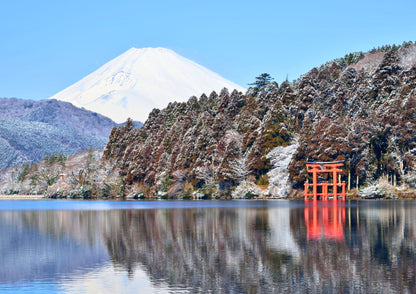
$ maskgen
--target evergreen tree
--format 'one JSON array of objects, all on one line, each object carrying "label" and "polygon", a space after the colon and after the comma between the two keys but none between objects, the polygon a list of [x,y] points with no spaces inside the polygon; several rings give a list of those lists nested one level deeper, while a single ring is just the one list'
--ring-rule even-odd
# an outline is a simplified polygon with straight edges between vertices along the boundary
[{"label": "evergreen tree", "polygon": [[254,78],[256,79],[255,82],[249,84],[247,85],[252,85],[256,87],[254,88],[259,88],[263,87],[268,84],[272,82],[274,79],[268,73],[264,73]]},{"label": "evergreen tree", "polygon": [[28,162],[26,163],[25,164],[22,169],[18,175],[17,180],[19,182],[23,182],[26,177],[29,173],[31,166]]}]

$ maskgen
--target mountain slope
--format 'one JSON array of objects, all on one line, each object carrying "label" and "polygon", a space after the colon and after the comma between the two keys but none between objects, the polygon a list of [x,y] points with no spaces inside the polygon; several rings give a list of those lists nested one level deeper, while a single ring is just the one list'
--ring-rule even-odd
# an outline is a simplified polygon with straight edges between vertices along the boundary
[{"label": "mountain slope", "polygon": [[162,108],[167,106],[169,102],[178,101],[185,101],[190,97],[194,95],[198,96],[202,94],[220,90],[225,87],[231,90],[236,89],[244,92],[243,88],[223,78],[217,74],[183,57],[168,49],[160,48],[147,48],[141,49],[131,48],[131,49],[107,63],[97,70],[73,85],[56,94],[52,98],[73,103],[73,104],[102,114],[111,118],[117,122],[124,122],[129,117],[135,120],[145,121],[153,108]]},{"label": "mountain slope", "polygon": [[97,148],[103,148],[108,140],[109,133],[116,123],[110,119],[96,113],[91,112],[84,109],[80,109],[67,102],[63,102],[55,100],[46,100],[36,101],[11,98],[2,98],[0,101],[0,158],[2,159],[0,163],[0,169],[29,162],[36,162],[53,153],[60,153],[71,155],[90,147]]},{"label": "mountain slope", "polygon": [[408,44],[395,50],[362,54],[356,59],[347,57],[312,70],[292,84],[285,82],[279,86],[272,83],[261,89],[250,89],[246,94],[221,92],[219,96],[214,93],[208,97],[192,98],[186,103],[172,103],[166,109],[153,111],[140,130],[126,126],[113,131],[104,153],[104,158],[114,161],[120,169],[126,183],[136,187],[151,186],[155,194],[166,191],[172,196],[183,194],[190,183],[194,188],[211,189],[210,195],[230,195],[230,189],[246,180],[254,180],[264,186],[275,159],[266,156],[275,148],[297,142],[289,168],[289,179],[293,188],[302,189],[307,176],[305,161],[319,161],[346,160],[344,177],[351,173],[351,187],[366,185],[387,176],[399,185],[416,185],[416,45]]}]

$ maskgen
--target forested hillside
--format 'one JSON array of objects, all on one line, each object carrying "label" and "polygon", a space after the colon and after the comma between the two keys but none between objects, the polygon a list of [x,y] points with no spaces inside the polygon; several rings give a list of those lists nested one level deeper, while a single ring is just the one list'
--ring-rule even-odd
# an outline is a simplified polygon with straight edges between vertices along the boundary
[{"label": "forested hillside", "polygon": [[383,177],[394,178],[396,185],[415,185],[416,118],[416,46],[410,42],[401,46],[381,48],[370,53],[351,54],[312,70],[293,83],[285,82],[279,86],[271,81],[267,75],[259,76],[254,85],[246,94],[224,90],[218,94],[214,92],[207,96],[191,97],[187,103],[172,103],[162,110],[154,110],[140,131],[130,125],[113,130],[104,153],[104,159],[113,161],[120,169],[120,173],[128,188],[141,190],[151,186],[152,194],[169,196],[186,195],[193,191],[226,197],[240,184],[255,183],[261,187],[269,184],[273,158],[267,156],[273,149],[296,144],[289,168],[289,181],[292,188],[301,188],[306,178],[305,161],[346,160],[345,176],[350,173],[352,187],[369,184]]},{"label": "forested hillside", "polygon": [[103,148],[108,140],[108,136],[111,130],[116,124],[110,119],[98,114],[82,109],[76,107],[69,103],[55,100],[44,100],[36,101],[11,98],[2,98],[0,101],[0,156],[2,160],[0,163],[0,169],[15,165],[22,165],[27,162],[32,163],[37,162],[54,153],[62,153],[68,155],[72,155],[83,150],[87,150],[89,147],[98,148]]}]

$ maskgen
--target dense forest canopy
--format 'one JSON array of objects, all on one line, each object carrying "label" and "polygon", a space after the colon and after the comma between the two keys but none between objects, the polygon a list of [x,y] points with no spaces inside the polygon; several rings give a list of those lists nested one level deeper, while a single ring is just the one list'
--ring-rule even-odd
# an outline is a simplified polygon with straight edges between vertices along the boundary
[{"label": "dense forest canopy", "polygon": [[[193,97],[186,103],[172,103],[164,110],[154,110],[140,130],[128,126],[113,130],[104,153],[105,158],[116,162],[127,185],[131,187],[135,185],[153,187],[156,194],[162,188],[173,196],[182,193],[187,185],[197,189],[210,189],[222,196],[229,196],[232,189],[247,180],[267,185],[267,174],[272,168],[267,155],[273,148],[291,145],[296,139],[298,146],[289,167],[290,179],[293,188],[301,188],[306,178],[305,161],[321,161],[342,160],[346,162],[345,175],[350,174],[353,185],[366,185],[384,176],[395,177],[397,184],[414,185],[416,134],[416,78],[415,45],[407,43],[399,47],[380,49],[372,53],[347,55],[343,60],[312,70],[293,83],[283,82],[280,86],[271,82],[271,77],[267,74],[260,75],[246,94],[235,91],[230,93],[225,89],[219,94],[213,92],[209,96]],[[162,184],[165,177],[171,179],[169,188]]]}]

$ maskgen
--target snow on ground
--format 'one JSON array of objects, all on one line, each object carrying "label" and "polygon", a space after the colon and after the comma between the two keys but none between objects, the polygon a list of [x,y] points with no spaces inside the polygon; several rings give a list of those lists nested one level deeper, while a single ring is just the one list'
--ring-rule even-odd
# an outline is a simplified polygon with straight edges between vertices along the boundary
[{"label": "snow on ground", "polygon": [[358,71],[363,70],[366,72],[370,73],[375,71],[380,65],[384,57],[385,53],[386,52],[374,52],[376,53],[372,53],[366,54],[364,58],[359,61],[355,64],[351,65],[350,66]]},{"label": "snow on ground", "polygon": [[410,46],[409,47],[399,51],[400,65],[401,66],[405,69],[409,69],[413,66],[416,65],[416,44]]},{"label": "snow on ground", "polygon": [[289,174],[288,167],[292,159],[293,155],[296,151],[298,147],[298,143],[296,142],[291,145],[284,147],[277,147],[272,150],[267,154],[267,158],[269,159],[273,167],[268,173],[269,179],[269,194],[274,197],[286,197],[289,195],[290,191]]}]

